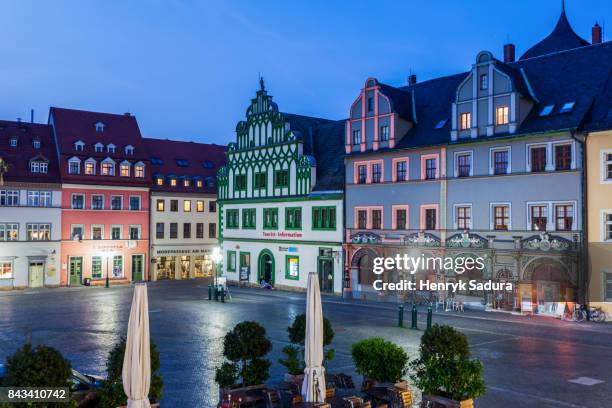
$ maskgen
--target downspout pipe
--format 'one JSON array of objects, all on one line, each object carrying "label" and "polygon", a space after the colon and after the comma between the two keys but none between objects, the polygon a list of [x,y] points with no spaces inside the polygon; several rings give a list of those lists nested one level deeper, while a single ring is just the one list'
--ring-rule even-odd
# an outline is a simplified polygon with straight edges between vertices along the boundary
[{"label": "downspout pipe", "polygon": [[579,133],[575,128],[570,130],[571,137],[581,145],[581,161],[582,166],[581,189],[581,199],[582,239],[580,245],[579,259],[578,264],[579,268],[578,273],[578,293],[577,300],[579,304],[586,304],[588,300],[589,263],[588,252],[588,206],[587,183],[587,154],[586,141],[588,133]]}]

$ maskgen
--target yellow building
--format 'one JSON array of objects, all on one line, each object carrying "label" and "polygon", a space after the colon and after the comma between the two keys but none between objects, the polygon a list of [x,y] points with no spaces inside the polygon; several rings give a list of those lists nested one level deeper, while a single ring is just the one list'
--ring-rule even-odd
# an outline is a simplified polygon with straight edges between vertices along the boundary
[{"label": "yellow building", "polygon": [[587,199],[588,223],[587,227],[589,274],[589,282],[588,297],[590,306],[601,307],[608,315],[608,320],[612,320],[612,129],[589,133],[586,141],[587,151],[586,155],[587,167]]}]

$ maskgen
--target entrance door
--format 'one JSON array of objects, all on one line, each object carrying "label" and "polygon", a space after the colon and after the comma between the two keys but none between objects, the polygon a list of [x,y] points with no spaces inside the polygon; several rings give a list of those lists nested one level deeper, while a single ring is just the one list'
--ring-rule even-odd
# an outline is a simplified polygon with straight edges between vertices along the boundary
[{"label": "entrance door", "polygon": [[323,292],[333,292],[333,288],[334,284],[333,277],[334,267],[333,258],[319,258],[318,263],[318,274],[320,286],[320,290]]},{"label": "entrance door", "polygon": [[142,281],[143,279],[144,273],[144,255],[132,255],[132,281]]},{"label": "entrance door", "polygon": [[44,267],[42,262],[30,262],[29,267],[29,287],[43,287],[44,271]]},{"label": "entrance door", "polygon": [[81,285],[82,281],[82,257],[70,257],[69,262],[69,271],[70,279],[69,283],[71,286],[76,285]]},{"label": "entrance door", "polygon": [[265,250],[260,253],[258,265],[258,281],[264,280],[268,283],[273,284],[275,276],[274,275],[274,259],[272,254],[267,250]]}]

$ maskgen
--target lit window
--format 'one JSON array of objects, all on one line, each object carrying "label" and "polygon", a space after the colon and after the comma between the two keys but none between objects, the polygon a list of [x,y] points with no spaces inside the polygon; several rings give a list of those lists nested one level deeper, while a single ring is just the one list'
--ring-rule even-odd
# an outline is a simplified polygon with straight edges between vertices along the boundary
[{"label": "lit window", "polygon": [[174,187],[177,185],[177,180],[173,178],[170,180],[170,184],[173,188]]},{"label": "lit window", "polygon": [[120,173],[121,177],[129,177],[130,175],[130,164],[128,163],[122,163],[120,166]]},{"label": "lit window", "polygon": [[191,201],[189,200],[184,200],[183,203],[183,208],[184,212],[191,212]]},{"label": "lit window", "polygon": [[498,205],[493,207],[494,225],[493,225],[495,230],[509,230],[509,205]]},{"label": "lit window", "polygon": [[466,130],[470,128],[471,126],[471,113],[469,112],[465,112],[460,114],[460,129],[462,130]]},{"label": "lit window", "polygon": [[135,164],[134,176],[138,178],[144,178],[145,174],[145,168],[143,164],[137,164],[136,166]]},{"label": "lit window", "polygon": [[504,125],[509,123],[509,107],[507,106],[501,106],[496,108],[496,124],[499,125]]},{"label": "lit window", "polygon": [[198,188],[202,188],[203,184],[203,181],[202,180],[198,180],[196,181],[196,185]]},{"label": "lit window", "polygon": [[95,162],[93,161],[89,161],[85,162],[85,174],[88,175],[94,175],[95,173]]},{"label": "lit window", "polygon": [[203,212],[204,210],[204,201],[200,200],[199,199],[196,203],[196,208],[197,212]]},{"label": "lit window", "polygon": [[575,102],[571,101],[572,102],[568,102],[564,103],[562,107],[560,108],[559,113],[567,113],[572,111],[574,106],[575,106]]},{"label": "lit window", "polygon": [[183,186],[185,187],[189,187],[190,185],[190,180],[188,179],[184,179],[183,182]]},{"label": "lit window", "polygon": [[161,177],[157,177],[156,182],[156,183],[158,186],[162,186],[164,182],[163,183],[163,178]]},{"label": "lit window", "polygon": [[554,104],[552,105],[547,105],[543,107],[539,113],[539,116],[545,116],[550,115],[555,106]]},{"label": "lit window", "polygon": [[[5,261],[1,261],[3,262],[0,262],[0,279],[12,279],[13,277],[13,266],[12,262]],[[0,224],[0,228],[2,228],[4,224]],[[3,229],[0,229],[0,234],[2,233]],[[0,240],[2,240],[2,235],[0,235]],[[235,264],[235,259],[234,262]]]},{"label": "lit window", "polygon": [[157,211],[159,212],[163,212],[165,209],[165,200],[161,199],[158,199],[157,202]]},{"label": "lit window", "polygon": [[105,162],[107,163],[102,163],[101,168],[101,175],[109,176],[113,176],[114,174],[114,164],[109,162]]},{"label": "lit window", "polygon": [[555,221],[556,231],[571,231],[574,218],[574,209],[573,205],[555,205]]}]

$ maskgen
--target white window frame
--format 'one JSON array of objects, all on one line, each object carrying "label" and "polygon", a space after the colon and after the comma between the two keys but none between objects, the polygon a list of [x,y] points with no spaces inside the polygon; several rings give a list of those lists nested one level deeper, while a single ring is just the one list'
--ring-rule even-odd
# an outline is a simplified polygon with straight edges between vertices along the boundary
[{"label": "white window frame", "polygon": [[[116,162],[110,158],[108,157],[101,162],[100,175],[107,176],[115,176],[115,172]],[[104,164],[111,164],[111,170],[109,174],[104,174],[103,172]]]},{"label": "white window frame", "polygon": [[[97,164],[96,160],[92,158],[88,158],[84,163],[84,174],[87,175],[96,175],[97,168]],[[93,165],[93,172],[88,174],[86,168],[88,163],[92,163]]]},{"label": "white window frame", "polygon": [[[128,225],[128,239],[133,240],[138,240],[142,239],[142,226],[139,224],[132,224]],[[138,238],[132,238],[131,235],[131,230],[132,228],[136,228],[138,231]]]},{"label": "white window frame", "polygon": [[[68,159],[67,164],[68,162],[68,174],[81,174],[81,161],[80,159],[76,157],[71,157],[73,158]],[[71,172],[71,165],[72,163],[76,163],[77,165],[77,169],[78,169],[76,173],[75,172]]]},{"label": "white window frame", "polygon": [[[86,209],[85,200],[85,194],[81,193],[73,193],[71,194],[71,198],[70,205],[71,209],[81,210],[85,210]],[[73,205],[73,201],[75,196],[82,196],[83,198],[83,208],[74,208]]]},{"label": "white window frame", "polygon": [[508,206],[509,211],[508,223],[508,227],[506,231],[512,231],[512,202],[491,202],[489,205],[490,209],[489,211],[490,221],[489,223],[490,231],[503,232],[505,230],[497,230],[493,227],[495,227],[495,220],[494,207],[499,206]]},{"label": "white window frame", "polygon": [[612,214],[612,208],[608,209],[602,209],[600,212],[600,241],[603,242],[612,242],[612,239],[608,239],[606,235],[606,228],[608,224],[612,224],[612,222],[607,221],[607,215]]},{"label": "white window frame", "polygon": [[130,145],[126,145],[124,148],[124,153],[127,155],[133,155],[134,153],[134,146]]},{"label": "white window frame", "polygon": [[[99,211],[105,209],[105,198],[103,194],[91,194],[90,203],[90,208],[93,210]],[[98,209],[94,209],[93,203],[94,201],[94,197],[102,197],[102,208]]]},{"label": "white window frame", "polygon": [[[131,211],[141,211],[142,209],[142,197],[139,195],[130,195],[129,197],[128,206],[128,210]],[[131,207],[131,199],[133,198],[138,198],[139,202],[139,208],[136,210],[132,210]]]},{"label": "white window frame", "polygon": [[[119,211],[123,210],[124,206],[122,205],[124,204],[123,195],[111,195],[110,199],[110,203],[109,208],[111,211]],[[113,197],[119,197],[121,202],[120,208],[119,210],[115,209],[113,209],[112,205]]]},{"label": "white window frame", "polygon": [[531,150],[534,148],[539,148],[544,147],[546,150],[546,159],[545,172],[552,171],[554,170],[551,154],[551,143],[547,142],[538,142],[526,144],[526,173],[532,173],[531,167],[532,169],[531,156]]},{"label": "white window frame", "polygon": [[74,149],[77,151],[83,151],[85,143],[83,141],[79,140],[74,143]]},{"label": "white window frame", "polygon": [[112,143],[111,143],[107,145],[107,152],[110,153],[115,153],[116,151],[116,145],[115,145]]},{"label": "white window frame", "polygon": [[579,216],[578,212],[577,201],[573,201],[551,201],[551,207],[552,213],[551,211],[552,223],[552,227],[551,231],[556,231],[556,205],[569,205],[573,206],[573,210],[574,214],[572,222],[571,231],[557,231],[560,233],[568,233],[577,231],[578,227],[578,216]]},{"label": "white window frame", "polygon": [[512,174],[512,150],[510,144],[505,146],[498,146],[489,148],[489,175],[495,175],[494,169],[495,167],[494,156],[495,152],[503,151],[508,150],[508,159],[507,172],[506,174],[498,175],[496,176],[500,176]]},{"label": "white window frame", "polygon": [[[554,222],[554,214],[551,213],[553,209],[552,206],[552,202],[546,201],[531,201],[526,203],[526,219],[527,223],[526,228],[527,231],[537,231],[532,228],[532,214],[531,207],[536,206],[547,206],[547,214],[546,231],[554,231],[555,227]],[[537,232],[543,232],[542,230]]]},{"label": "white window frame", "polygon": [[611,275],[610,280],[612,280],[612,270],[607,268],[601,269],[602,284],[601,288],[602,292],[602,299],[604,303],[612,303],[612,298],[607,298],[606,295],[606,284],[608,280],[607,278],[606,280],[606,275],[610,274]]},{"label": "white window frame", "polygon": [[470,167],[469,176],[471,177],[473,176],[474,166],[474,151],[472,150],[465,150],[461,151],[458,151],[454,152],[454,176],[455,178],[459,178],[458,173],[459,172],[458,167],[458,157],[461,155],[469,154],[470,156]]},{"label": "white window frame", "polygon": [[[110,226],[110,230],[109,239],[112,240],[119,240],[123,239],[123,225],[119,224],[113,224],[111,225]],[[119,230],[119,238],[115,239],[112,236],[112,232],[114,228],[118,228]]]},{"label": "white window frame", "polygon": [[[140,178],[144,178],[146,173],[145,172],[145,165],[141,160],[134,165],[134,177]],[[142,175],[140,176],[137,175],[138,169],[142,169]]]},{"label": "white window frame", "polygon": [[612,154],[612,149],[603,149],[605,150],[600,150],[600,164],[601,178],[600,183],[603,184],[612,184],[612,178],[607,178],[607,165],[610,164],[612,165],[612,161],[608,161],[607,159],[607,155]]},{"label": "white window frame", "polygon": [[28,190],[26,194],[27,206],[30,207],[39,207],[40,205],[40,191],[34,190]]},{"label": "white window frame", "polygon": [[104,152],[104,145],[101,143],[99,142],[94,145],[94,151],[98,153]]},{"label": "white window frame", "polygon": [[556,154],[555,150],[556,146],[565,145],[571,145],[571,156],[570,169],[575,171],[576,167],[576,145],[575,141],[569,140],[564,140],[562,141],[551,142],[551,170],[555,172],[556,166]]},{"label": "white window frame", "polygon": [[473,230],[473,215],[474,215],[472,203],[456,203],[458,204],[453,204],[453,218],[454,228],[455,230],[459,230],[458,223],[458,218],[457,209],[461,207],[469,207],[470,209],[470,213],[469,230]]},{"label": "white window frame", "polygon": [[97,122],[95,125],[96,132],[103,132],[105,126],[103,122]]},{"label": "white window frame", "polygon": [[6,260],[0,260],[0,266],[5,265],[10,265],[10,275],[6,276],[2,274],[0,274],[0,281],[5,280],[10,280],[14,279],[15,272],[14,268],[14,264],[13,260],[9,259],[4,259]]},{"label": "white window frame", "polygon": [[[131,175],[131,164],[129,161],[125,160],[121,162],[119,166],[119,176],[122,177],[130,177]],[[128,173],[127,175],[123,175],[123,170],[124,166],[127,166]]]},{"label": "white window frame", "polygon": [[83,224],[71,224],[70,229],[70,239],[73,240],[75,239],[74,229],[75,227],[80,228],[82,233],[80,234],[78,239],[81,240],[84,238],[85,231],[84,226]]},{"label": "white window frame", "polygon": [[94,228],[95,228],[99,227],[101,230],[101,239],[98,240],[104,240],[104,224],[91,224],[90,229],[90,239],[93,240],[94,240]]}]

